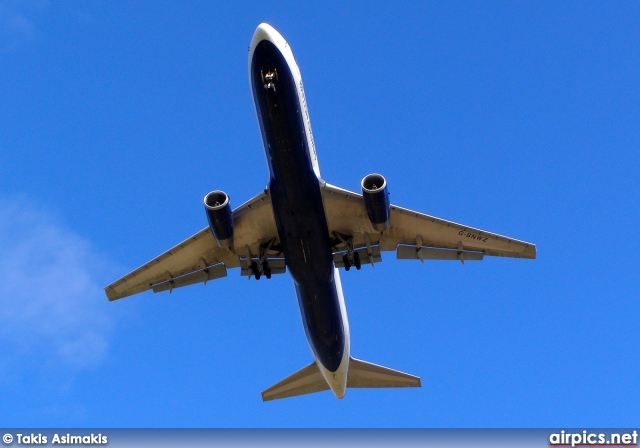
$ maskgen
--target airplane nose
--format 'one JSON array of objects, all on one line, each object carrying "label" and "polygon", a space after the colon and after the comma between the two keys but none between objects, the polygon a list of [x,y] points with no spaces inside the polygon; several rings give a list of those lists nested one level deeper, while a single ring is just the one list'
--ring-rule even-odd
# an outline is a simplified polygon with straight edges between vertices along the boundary
[{"label": "airplane nose", "polygon": [[249,69],[249,77],[251,80],[251,65],[254,52],[259,43],[266,40],[274,44],[276,48],[282,49],[286,47],[286,42],[279,32],[270,25],[266,23],[262,23],[256,28],[249,47],[249,57],[248,61]]},{"label": "airplane nose", "polygon": [[261,23],[256,29],[253,36],[251,43],[251,47],[255,47],[259,42],[263,40],[267,40],[274,43],[278,43],[280,41],[284,41],[284,39],[277,30],[276,30],[270,25],[266,23]]}]

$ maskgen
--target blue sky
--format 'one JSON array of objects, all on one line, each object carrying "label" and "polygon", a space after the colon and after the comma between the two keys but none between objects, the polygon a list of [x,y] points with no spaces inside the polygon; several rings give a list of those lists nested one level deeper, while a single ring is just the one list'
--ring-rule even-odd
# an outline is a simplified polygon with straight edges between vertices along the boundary
[{"label": "blue sky", "polygon": [[[0,2],[0,420],[4,426],[115,427],[622,427],[640,422],[640,391],[638,235],[640,184],[640,6],[634,2],[347,2],[232,2],[26,2]],[[354,191],[365,174],[378,171],[387,177],[393,203],[447,219],[537,243],[537,261],[490,258],[478,263],[397,261],[387,252],[382,264],[342,274],[355,357],[421,376],[420,390],[350,390],[341,402],[329,392],[262,404],[259,392],[311,362],[290,277],[248,282],[232,270],[226,279],[155,295],[150,292],[109,304],[102,288],[207,225],[201,199],[209,190],[224,189],[236,207],[266,186],[267,170],[247,79],[247,51],[254,28],[262,21],[272,24],[290,43],[302,72],[323,179]]]}]

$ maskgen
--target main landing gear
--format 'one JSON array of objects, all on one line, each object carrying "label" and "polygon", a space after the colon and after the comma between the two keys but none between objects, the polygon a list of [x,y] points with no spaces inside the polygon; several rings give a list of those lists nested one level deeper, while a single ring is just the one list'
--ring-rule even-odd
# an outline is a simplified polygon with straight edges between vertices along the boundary
[{"label": "main landing gear", "polygon": [[[263,274],[267,279],[271,278],[272,273],[271,269],[267,260],[267,253],[271,248],[276,239],[274,238],[267,243],[260,246],[260,250],[259,257],[257,261],[252,261],[249,266],[252,274],[258,281]],[[251,260],[251,255],[247,246],[248,256],[247,260]]]},{"label": "main landing gear", "polygon": [[347,246],[347,250],[343,257],[343,261],[346,272],[350,270],[351,266],[355,266],[357,270],[361,270],[361,263],[360,256],[358,252],[354,250],[353,243],[353,238],[350,236],[345,236],[338,233],[334,231],[334,235],[343,243]]},{"label": "main landing gear", "polygon": [[361,264],[360,257],[358,252],[354,252],[352,255],[352,260],[349,259],[349,253],[345,253],[343,256],[343,260],[346,272],[347,271],[349,271],[351,266],[355,266],[357,270],[361,270]]},{"label": "main landing gear", "polygon": [[263,273],[267,279],[271,279],[271,270],[269,266],[268,261],[264,260],[265,261],[258,260],[257,262],[253,261],[250,266],[251,266],[251,270],[257,281],[260,279]]}]

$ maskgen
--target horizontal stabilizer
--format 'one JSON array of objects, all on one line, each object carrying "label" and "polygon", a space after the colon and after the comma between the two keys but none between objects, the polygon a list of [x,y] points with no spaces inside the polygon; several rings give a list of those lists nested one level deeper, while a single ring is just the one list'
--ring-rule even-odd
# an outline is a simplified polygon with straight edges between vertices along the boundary
[{"label": "horizontal stabilizer", "polygon": [[329,390],[329,386],[320,371],[315,362],[291,375],[273,386],[262,392],[263,401],[267,401],[290,397],[322,391]]},{"label": "horizontal stabilizer", "polygon": [[[411,387],[421,387],[421,381],[419,377],[363,361],[350,357],[347,378],[347,388],[388,388]],[[262,392],[263,401],[268,401],[329,390],[330,388],[315,362],[293,374],[266,390]]]},{"label": "horizontal stabilizer", "polygon": [[421,381],[419,377],[363,361],[354,358],[350,358],[347,385],[348,388],[386,388],[409,387],[421,387]]}]

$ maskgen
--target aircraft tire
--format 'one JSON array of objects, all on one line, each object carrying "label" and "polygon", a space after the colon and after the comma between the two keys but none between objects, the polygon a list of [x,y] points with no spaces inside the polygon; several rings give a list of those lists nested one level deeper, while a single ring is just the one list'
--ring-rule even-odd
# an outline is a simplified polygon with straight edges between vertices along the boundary
[{"label": "aircraft tire", "polygon": [[345,270],[348,271],[350,270],[351,264],[349,261],[347,254],[343,255],[343,259]]}]

